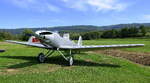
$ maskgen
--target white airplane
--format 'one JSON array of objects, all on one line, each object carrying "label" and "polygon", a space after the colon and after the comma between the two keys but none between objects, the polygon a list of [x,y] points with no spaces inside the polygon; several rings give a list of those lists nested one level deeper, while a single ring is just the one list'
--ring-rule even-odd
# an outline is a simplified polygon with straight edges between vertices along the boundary
[{"label": "white airplane", "polygon": [[55,51],[58,51],[63,58],[67,61],[68,61],[70,66],[73,65],[73,55],[76,54],[80,53],[82,51],[87,51],[99,49],[109,48],[113,48],[130,47],[137,47],[144,46],[144,44],[129,44],[113,45],[82,45],[82,38],[80,35],[78,42],[79,43],[76,43],[70,40],[69,38],[69,34],[65,34],[62,36],[61,37],[59,33],[45,30],[39,30],[34,33],[34,36],[31,36],[29,40],[27,41],[29,42],[23,42],[8,40],[6,40],[7,42],[19,44],[31,46],[41,48],[47,49],[48,51],[48,52],[44,54],[43,52],[39,53],[38,58],[37,56],[39,62],[41,63],[45,62],[45,60],[48,56],[52,55]]}]

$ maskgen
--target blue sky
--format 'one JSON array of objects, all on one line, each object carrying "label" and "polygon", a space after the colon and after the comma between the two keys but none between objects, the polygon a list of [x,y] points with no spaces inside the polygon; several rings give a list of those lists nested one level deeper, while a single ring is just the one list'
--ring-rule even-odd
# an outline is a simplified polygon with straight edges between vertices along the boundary
[{"label": "blue sky", "polygon": [[150,0],[0,0],[0,28],[25,28],[38,27],[57,26],[77,25],[97,25],[99,26],[116,24],[125,23],[146,23],[150,22]]}]

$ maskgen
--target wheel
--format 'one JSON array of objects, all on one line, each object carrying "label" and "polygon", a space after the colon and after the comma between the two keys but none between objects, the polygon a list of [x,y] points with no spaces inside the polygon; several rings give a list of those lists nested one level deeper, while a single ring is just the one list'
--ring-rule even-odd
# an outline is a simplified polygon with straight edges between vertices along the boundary
[{"label": "wheel", "polygon": [[43,63],[45,62],[45,55],[43,53],[39,53],[38,58],[37,56],[38,62]]},{"label": "wheel", "polygon": [[73,57],[70,57],[69,60],[69,66],[72,66],[73,64]]}]

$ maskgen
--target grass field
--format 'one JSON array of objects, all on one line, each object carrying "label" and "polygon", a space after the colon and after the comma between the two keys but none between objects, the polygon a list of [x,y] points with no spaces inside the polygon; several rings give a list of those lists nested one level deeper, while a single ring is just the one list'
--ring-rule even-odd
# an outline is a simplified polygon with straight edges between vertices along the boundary
[{"label": "grass field", "polygon": [[[106,56],[106,55],[89,52],[77,55],[75,57],[74,65],[70,67],[65,65],[68,63],[57,53],[54,54],[54,56],[49,57],[46,63],[40,64],[37,62],[36,57],[39,52],[41,52],[41,49],[37,48],[29,47],[26,46],[13,44],[9,44],[4,42],[0,42],[0,49],[6,49],[6,52],[0,54],[0,83],[77,83],[128,83],[150,83],[150,68],[149,66],[145,66],[138,64],[136,64],[128,60],[122,58],[118,58],[110,56]],[[99,39],[101,40],[96,40],[84,41],[84,44],[88,45],[93,44],[127,44],[136,43],[134,44],[142,43],[146,45],[145,47],[135,48],[125,48],[120,50],[125,51],[130,51],[142,53],[150,53],[150,39]]]}]

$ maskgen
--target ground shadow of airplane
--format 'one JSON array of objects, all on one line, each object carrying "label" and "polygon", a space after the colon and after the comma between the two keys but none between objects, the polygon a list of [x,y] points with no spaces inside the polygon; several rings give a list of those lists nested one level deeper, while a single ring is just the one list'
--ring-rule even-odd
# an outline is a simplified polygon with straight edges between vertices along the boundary
[{"label": "ground shadow of airplane", "polygon": [[[0,58],[4,58],[15,59],[27,60],[27,62],[20,63],[6,67],[9,68],[14,68],[14,69],[27,67],[30,66],[38,64],[41,64],[39,63],[38,63],[34,56],[0,56]],[[76,66],[96,66],[105,67],[109,67],[118,68],[122,66],[118,65],[112,64],[99,63],[87,61],[75,59],[74,61],[77,62],[73,65]],[[45,63],[54,64],[63,66],[67,66],[66,63],[67,63],[64,59],[59,56],[55,56],[48,58]]]}]

